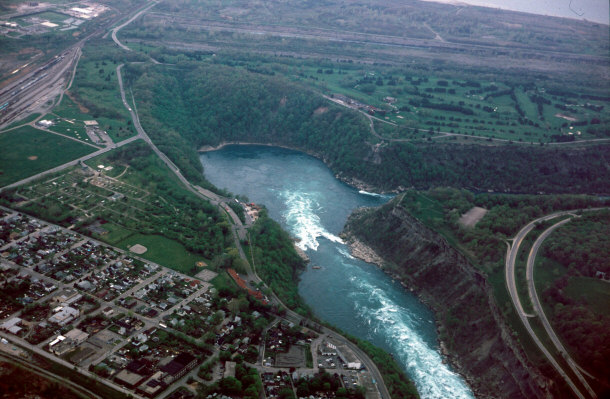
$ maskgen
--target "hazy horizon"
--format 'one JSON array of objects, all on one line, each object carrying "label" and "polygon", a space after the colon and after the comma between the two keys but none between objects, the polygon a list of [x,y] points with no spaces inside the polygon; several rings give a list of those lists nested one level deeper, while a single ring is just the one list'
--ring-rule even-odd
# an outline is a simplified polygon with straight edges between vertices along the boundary
[{"label": "hazy horizon", "polygon": [[422,0],[442,3],[457,4],[466,4],[470,5],[504,9],[504,10],[519,11],[535,14],[585,20],[606,24],[610,24],[610,5],[608,0],[502,0]]}]

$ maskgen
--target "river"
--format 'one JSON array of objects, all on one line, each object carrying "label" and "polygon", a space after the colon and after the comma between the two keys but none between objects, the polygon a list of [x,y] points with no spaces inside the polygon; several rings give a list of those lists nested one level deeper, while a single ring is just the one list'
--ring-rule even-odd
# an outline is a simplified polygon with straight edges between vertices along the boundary
[{"label": "river", "polygon": [[300,152],[275,147],[249,146],[227,146],[220,150],[202,154],[201,159],[206,177],[215,185],[237,194],[244,194],[252,201],[266,206],[271,216],[296,238],[300,239],[299,245],[311,259],[311,265],[301,274],[299,293],[318,316],[349,333],[369,341],[391,353],[412,379],[423,399],[475,398],[461,377],[442,362],[437,341],[433,313],[412,294],[393,281],[375,266],[352,257],[339,235],[349,214],[357,207],[381,205],[391,197],[361,192],[338,181],[321,161]]}]

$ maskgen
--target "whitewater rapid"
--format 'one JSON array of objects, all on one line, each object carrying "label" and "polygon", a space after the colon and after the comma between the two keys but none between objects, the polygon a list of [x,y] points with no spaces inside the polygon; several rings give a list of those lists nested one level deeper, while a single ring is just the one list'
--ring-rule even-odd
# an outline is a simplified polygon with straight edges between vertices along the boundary
[{"label": "whitewater rapid", "polygon": [[[395,359],[402,363],[414,381],[422,399],[473,399],[471,392],[458,374],[452,371],[444,362],[436,346],[432,346],[417,333],[423,320],[406,308],[399,304],[381,288],[372,284],[360,274],[356,267],[351,264],[355,259],[341,238],[329,232],[324,226],[319,214],[324,208],[319,202],[316,193],[288,189],[281,191],[281,198],[285,201],[286,209],[282,214],[290,231],[298,240],[298,246],[304,250],[318,251],[320,240],[328,239],[328,245],[334,245],[351,289],[342,289],[353,302],[353,315],[363,323],[368,324],[375,333],[382,334],[387,345],[392,348]],[[379,196],[379,194],[359,192],[362,195]],[[428,324],[433,322],[427,319]]]},{"label": "whitewater rapid", "polygon": [[333,242],[344,244],[341,238],[328,232],[322,225],[320,218],[317,213],[321,208],[313,193],[285,190],[280,193],[281,198],[285,201],[287,208],[283,213],[286,224],[290,226],[291,232],[298,240],[297,245],[300,249],[305,250],[310,249],[316,251],[319,245],[318,238],[323,237]]},{"label": "whitewater rapid", "polygon": [[302,153],[270,147],[244,146],[230,146],[218,151],[205,153],[201,158],[207,178],[214,184],[235,193],[245,194],[251,201],[266,205],[270,215],[295,237],[298,246],[306,252],[312,264],[321,267],[314,269],[309,267],[300,275],[299,293],[318,317],[357,337],[365,339],[389,352],[414,382],[422,399],[475,399],[463,379],[444,363],[439,351],[433,313],[415,297],[378,268],[353,257],[348,247],[339,236],[350,213],[358,207],[383,205],[391,196],[355,190],[338,181],[323,163]]}]

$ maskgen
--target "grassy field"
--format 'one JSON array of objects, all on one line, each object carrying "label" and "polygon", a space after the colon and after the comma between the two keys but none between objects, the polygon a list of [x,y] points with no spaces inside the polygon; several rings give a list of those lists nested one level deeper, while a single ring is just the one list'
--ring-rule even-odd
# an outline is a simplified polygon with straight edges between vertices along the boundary
[{"label": "grassy field", "polygon": [[41,115],[39,113],[35,113],[21,120],[15,122],[8,126],[4,129],[2,130],[7,130],[12,128],[26,124],[33,121]]},{"label": "grassy field", "polygon": [[189,252],[179,243],[159,235],[146,235],[137,233],[129,236],[117,243],[117,246],[123,249],[128,249],[135,244],[139,244],[146,247],[147,251],[140,256],[151,261],[181,272],[188,274],[192,274],[196,262],[204,259]]},{"label": "grassy field", "polygon": [[25,126],[0,135],[0,148],[12,150],[8,151],[3,150],[0,155],[0,186],[6,185],[88,154],[95,150],[93,148],[65,138],[38,130],[29,126]]},{"label": "grassy field", "polygon": [[52,128],[53,130],[76,137],[84,141],[89,141],[85,133],[83,121],[88,120],[96,120],[101,130],[105,130],[114,141],[119,141],[135,135],[135,130],[131,124],[131,118],[122,103],[116,73],[117,61],[111,61],[112,49],[107,56],[100,59],[103,48],[96,45],[92,45],[84,48],[82,56],[77,67],[75,78],[69,95],[64,96],[61,103],[53,111],[54,115],[64,120]]},{"label": "grassy field", "polygon": [[[383,65],[365,65],[354,63],[334,63],[327,60],[307,61],[282,58],[258,58],[251,60],[235,61],[228,57],[213,62],[225,62],[233,66],[268,75],[281,75],[310,87],[326,95],[338,95],[345,96],[362,104],[361,110],[369,112],[370,107],[376,108],[375,116],[397,126],[393,127],[375,120],[376,129],[384,138],[417,140],[431,136],[439,136],[438,132],[535,144],[551,142],[601,138],[609,138],[610,115],[606,109],[610,101],[577,92],[553,92],[532,83],[517,83],[483,79],[471,80],[455,77],[450,78],[438,76],[428,71],[415,72],[406,68]],[[135,44],[133,48],[169,62],[179,62],[185,58],[158,47],[154,48],[149,45]],[[203,53],[198,59],[205,61],[207,56]]]}]

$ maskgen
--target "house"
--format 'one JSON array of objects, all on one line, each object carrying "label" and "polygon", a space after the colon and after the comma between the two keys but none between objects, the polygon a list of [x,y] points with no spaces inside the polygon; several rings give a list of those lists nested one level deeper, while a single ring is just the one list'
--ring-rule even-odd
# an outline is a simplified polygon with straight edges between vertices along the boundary
[{"label": "house", "polygon": [[79,289],[86,291],[91,291],[94,287],[94,286],[90,281],[86,280],[82,280],[76,284]]}]

